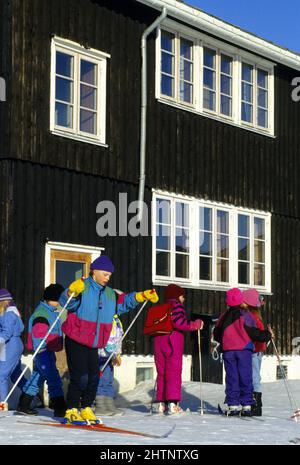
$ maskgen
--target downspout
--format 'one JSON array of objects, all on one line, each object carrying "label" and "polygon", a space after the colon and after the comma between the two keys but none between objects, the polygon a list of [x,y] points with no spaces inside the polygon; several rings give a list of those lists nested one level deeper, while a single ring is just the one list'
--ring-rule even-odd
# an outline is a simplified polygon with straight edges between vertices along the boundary
[{"label": "downspout", "polygon": [[167,9],[164,7],[160,16],[146,29],[142,35],[141,44],[142,65],[141,70],[141,113],[140,136],[140,166],[139,183],[138,206],[138,216],[137,221],[141,223],[143,215],[143,207],[145,184],[145,169],[146,147],[146,127],[147,105],[147,38],[158,26],[167,16]]}]

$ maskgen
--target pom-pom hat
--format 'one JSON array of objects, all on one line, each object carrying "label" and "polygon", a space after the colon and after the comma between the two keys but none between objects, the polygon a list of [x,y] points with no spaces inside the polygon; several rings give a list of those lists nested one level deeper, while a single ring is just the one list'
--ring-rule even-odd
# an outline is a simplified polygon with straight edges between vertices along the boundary
[{"label": "pom-pom hat", "polygon": [[0,301],[12,300],[12,296],[8,290],[4,288],[2,289],[0,289]]},{"label": "pom-pom hat", "polygon": [[257,290],[253,288],[254,289],[248,289],[244,291],[243,292],[243,302],[248,305],[252,307],[260,307],[261,305],[260,296]]},{"label": "pom-pom hat", "polygon": [[101,256],[97,258],[92,262],[90,266],[90,270],[100,270],[112,273],[114,272],[114,266],[109,257],[105,255],[101,255]]},{"label": "pom-pom hat", "polygon": [[226,293],[226,304],[231,307],[238,306],[242,304],[243,302],[243,295],[239,288],[230,288]]},{"label": "pom-pom hat", "polygon": [[185,296],[185,290],[181,287],[177,285],[173,284],[171,284],[167,286],[164,292],[164,296],[165,300],[176,299],[177,299],[181,296]]},{"label": "pom-pom hat", "polygon": [[47,287],[45,289],[43,295],[43,299],[47,301],[54,301],[58,302],[61,295],[64,290],[64,287],[61,285],[57,283],[55,284],[51,284]]}]

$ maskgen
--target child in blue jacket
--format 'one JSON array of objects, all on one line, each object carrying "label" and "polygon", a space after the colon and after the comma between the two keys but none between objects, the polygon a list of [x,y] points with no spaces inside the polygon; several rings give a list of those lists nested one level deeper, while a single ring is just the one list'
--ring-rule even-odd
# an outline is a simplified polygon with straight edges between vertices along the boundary
[{"label": "child in blue jacket", "polygon": [[132,292],[117,298],[114,290],[107,286],[115,267],[108,256],[102,255],[91,263],[90,270],[90,275],[86,280],[80,279],[73,282],[60,298],[60,302],[63,307],[67,300],[72,294],[74,295],[67,307],[68,313],[66,320],[62,325],[62,329],[65,335],[65,345],[70,378],[67,396],[67,409],[64,422],[78,424],[97,423],[98,420],[91,408],[95,400],[99,379],[99,360],[98,349],[105,348],[110,336],[115,312],[119,315],[136,308],[139,303],[149,300],[154,303],[159,300],[155,290],[147,290],[143,292]]},{"label": "child in blue jacket", "polygon": [[[21,373],[21,363],[20,359],[24,348],[21,338],[24,327],[20,314],[13,301],[12,295],[5,289],[0,289],[0,401],[3,402],[6,398],[8,394],[10,381],[16,382]],[[22,378],[18,384],[21,389],[25,382],[25,378]]]},{"label": "child in blue jacket", "polygon": [[[34,367],[31,376],[25,385],[17,409],[20,414],[31,415],[35,415],[39,413],[30,407],[32,400],[38,393],[45,380],[47,382],[49,395],[54,411],[54,416],[61,417],[65,415],[66,406],[64,396],[61,378],[56,365],[56,359],[55,352],[63,350],[63,336],[59,319],[34,359]],[[57,308],[59,304],[59,299],[64,289],[60,284],[51,284],[44,290],[43,299],[39,304],[30,318],[27,347],[31,350],[35,351],[45,336],[57,317]]]}]

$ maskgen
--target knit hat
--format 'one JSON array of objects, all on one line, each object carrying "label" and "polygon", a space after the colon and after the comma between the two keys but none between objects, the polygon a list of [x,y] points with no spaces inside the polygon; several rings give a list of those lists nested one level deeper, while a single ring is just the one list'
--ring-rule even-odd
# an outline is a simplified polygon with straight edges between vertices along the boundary
[{"label": "knit hat", "polygon": [[173,284],[169,284],[164,291],[164,296],[165,300],[176,299],[177,299],[181,296],[185,296],[185,290],[181,287],[177,285]]},{"label": "knit hat", "polygon": [[14,299],[13,298],[9,291],[8,290],[3,288],[4,289],[0,289],[0,301],[10,300]]},{"label": "knit hat", "polygon": [[243,292],[243,302],[248,305],[252,307],[260,307],[261,305],[260,298],[259,294],[257,290],[253,288],[254,289],[248,289],[244,291]]},{"label": "knit hat", "polygon": [[112,273],[114,272],[114,266],[109,257],[105,255],[101,255],[101,256],[97,258],[92,262],[90,266],[90,270],[100,270]]},{"label": "knit hat", "polygon": [[231,307],[238,306],[242,304],[243,302],[243,295],[239,288],[230,288],[226,293],[226,304]]},{"label": "knit hat", "polygon": [[47,287],[45,289],[43,295],[43,300],[50,301],[59,301],[59,299],[61,295],[64,290],[64,287],[61,285],[57,283],[55,284],[51,284]]}]

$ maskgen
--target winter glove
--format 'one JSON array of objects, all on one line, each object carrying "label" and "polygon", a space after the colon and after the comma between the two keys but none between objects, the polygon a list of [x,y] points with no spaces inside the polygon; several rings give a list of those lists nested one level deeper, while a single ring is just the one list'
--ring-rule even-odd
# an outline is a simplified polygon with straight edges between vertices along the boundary
[{"label": "winter glove", "polygon": [[271,335],[271,339],[275,339],[275,334],[271,326],[270,326],[268,323],[267,328]]},{"label": "winter glove", "polygon": [[84,282],[83,278],[81,278],[71,283],[69,287],[68,293],[69,297],[72,293],[74,293],[74,297],[76,297],[81,293],[83,292],[84,288]]},{"label": "winter glove", "polygon": [[151,290],[146,290],[135,294],[135,298],[137,301],[137,302],[141,303],[147,300],[151,301],[153,303],[157,303],[159,299],[159,298],[154,288]]},{"label": "winter glove", "polygon": [[204,324],[202,320],[200,319],[198,319],[194,321],[191,321],[190,326],[191,330],[194,331],[201,330],[203,328]]},{"label": "winter glove", "polygon": [[119,354],[117,354],[113,360],[112,362],[113,366],[119,367],[121,364],[121,355]]}]

